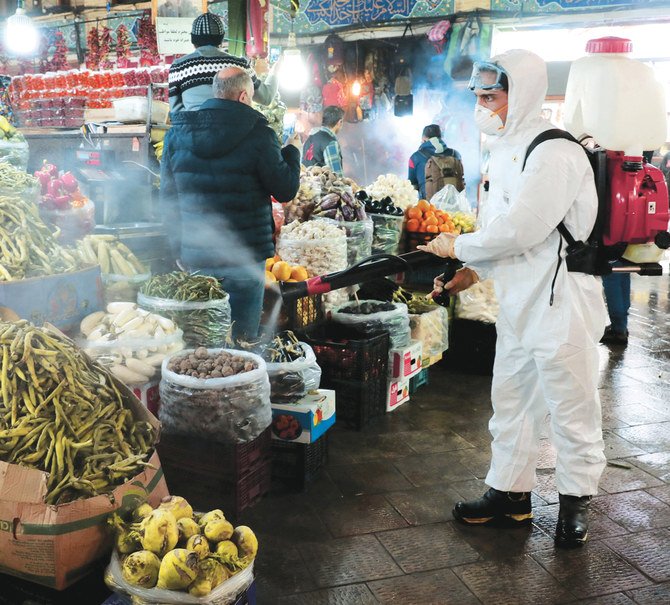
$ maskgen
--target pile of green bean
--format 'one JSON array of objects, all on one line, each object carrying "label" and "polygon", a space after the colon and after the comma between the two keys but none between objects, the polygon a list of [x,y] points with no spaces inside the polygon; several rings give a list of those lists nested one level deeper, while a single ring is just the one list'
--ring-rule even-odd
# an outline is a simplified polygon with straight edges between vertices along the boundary
[{"label": "pile of green bean", "polygon": [[26,192],[39,191],[39,183],[37,179],[31,175],[6,162],[0,162],[0,191],[7,193],[16,193],[16,195]]},{"label": "pile of green bean", "polygon": [[173,272],[168,274],[156,275],[142,285],[138,298],[138,304],[144,309],[171,319],[182,331],[186,348],[196,348],[202,346],[210,348],[223,346],[231,327],[230,310],[228,296],[217,279],[210,276],[180,272]]},{"label": "pile of green bean", "polygon": [[70,272],[80,268],[81,262],[78,253],[69,251],[59,245],[48,227],[40,218],[36,205],[15,197],[0,196],[0,281],[10,281],[39,276]]},{"label": "pile of green bean", "polygon": [[160,298],[184,301],[201,301],[221,299],[228,297],[215,277],[176,271],[169,273],[154,276],[142,286],[141,291],[144,295]]},{"label": "pile of green bean", "polygon": [[0,322],[1,389],[0,402],[0,460],[48,472],[46,504],[57,504],[110,492],[118,485],[137,474],[146,464],[155,440],[154,430],[148,422],[134,420],[132,411],[124,405],[124,398],[105,369],[92,361],[70,341],[64,337],[21,320],[17,322]]}]

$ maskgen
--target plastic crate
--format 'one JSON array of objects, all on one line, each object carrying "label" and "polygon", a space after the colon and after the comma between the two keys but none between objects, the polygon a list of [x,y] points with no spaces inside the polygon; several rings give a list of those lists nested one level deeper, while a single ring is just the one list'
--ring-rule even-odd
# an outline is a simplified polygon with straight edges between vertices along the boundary
[{"label": "plastic crate", "polygon": [[328,432],[314,442],[308,444],[294,443],[289,443],[273,439],[272,446],[272,477],[296,489],[301,490],[311,481],[317,477],[322,469],[328,463]]},{"label": "plastic crate", "polygon": [[322,299],[321,295],[312,295],[289,302],[284,303],[282,308],[285,319],[285,324],[284,329],[295,330],[300,330],[323,319]]},{"label": "plastic crate", "polygon": [[406,231],[404,239],[404,248],[405,252],[411,252],[416,250],[418,245],[425,245],[437,237],[438,233],[416,232],[412,232]]},{"label": "plastic crate", "polygon": [[245,509],[251,506],[269,491],[271,482],[271,434],[269,426],[259,437],[248,443],[236,445],[225,444],[189,437],[162,434],[160,442],[157,447],[163,471],[171,493],[178,494],[184,497],[197,509],[205,510],[220,508],[237,516]]},{"label": "plastic crate", "polygon": [[336,409],[337,419],[358,430],[368,425],[372,419],[385,414],[387,372],[389,352],[389,332],[365,334],[356,329],[344,327],[340,324],[326,323],[321,325],[314,326],[304,331],[302,337],[313,349],[322,372],[321,387],[336,390],[337,396]]},{"label": "plastic crate", "polygon": [[411,396],[413,394],[422,386],[429,384],[429,368],[424,368],[416,375],[410,378],[409,391]]}]

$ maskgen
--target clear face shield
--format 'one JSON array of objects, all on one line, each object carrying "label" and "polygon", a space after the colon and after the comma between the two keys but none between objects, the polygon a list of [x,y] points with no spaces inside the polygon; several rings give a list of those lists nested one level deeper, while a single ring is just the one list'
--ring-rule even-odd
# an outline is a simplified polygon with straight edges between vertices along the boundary
[{"label": "clear face shield", "polygon": [[474,62],[472,74],[468,86],[470,90],[480,89],[483,90],[501,90],[505,87],[501,84],[501,77],[507,74],[502,68],[494,63],[488,62]]}]

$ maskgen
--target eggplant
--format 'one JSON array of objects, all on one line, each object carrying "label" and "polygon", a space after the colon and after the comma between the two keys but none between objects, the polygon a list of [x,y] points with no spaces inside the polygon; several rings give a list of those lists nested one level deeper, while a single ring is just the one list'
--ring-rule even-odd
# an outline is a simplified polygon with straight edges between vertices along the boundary
[{"label": "eggplant", "polygon": [[322,210],[329,210],[337,207],[338,203],[340,200],[340,195],[332,193],[323,197],[320,202],[319,205]]},{"label": "eggplant", "polygon": [[344,203],[354,208],[357,203],[358,203],[355,199],[349,192],[345,191],[341,193],[341,198]]},{"label": "eggplant", "polygon": [[337,208],[333,208],[331,209],[325,210],[320,213],[320,216],[333,219],[337,218],[337,214],[338,210]]},{"label": "eggplant", "polygon": [[403,216],[404,213],[401,207],[396,207],[393,214],[395,216]]},{"label": "eggplant", "polygon": [[371,199],[367,193],[366,191],[361,189],[354,194],[356,199],[360,201],[366,201],[370,199]]},{"label": "eggplant", "polygon": [[359,221],[364,221],[367,217],[366,212],[362,205],[358,206],[355,211],[356,217]]},{"label": "eggplant", "polygon": [[352,207],[345,204],[344,203],[341,207],[342,214],[344,218],[345,221],[351,221],[355,220],[355,211]]},{"label": "eggplant", "polygon": [[377,200],[373,200],[370,205],[371,207],[371,212],[374,213],[380,213],[382,210],[382,206],[381,202]]}]

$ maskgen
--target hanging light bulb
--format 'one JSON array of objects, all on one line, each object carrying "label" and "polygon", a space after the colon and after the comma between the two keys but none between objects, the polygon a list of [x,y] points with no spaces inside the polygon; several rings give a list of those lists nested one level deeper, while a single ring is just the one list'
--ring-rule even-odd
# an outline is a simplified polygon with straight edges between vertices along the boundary
[{"label": "hanging light bulb", "polygon": [[357,79],[353,82],[352,87],[352,95],[356,97],[359,97],[361,93],[361,85],[358,79]]},{"label": "hanging light bulb", "polygon": [[287,91],[298,91],[304,88],[307,83],[308,77],[307,67],[302,56],[300,51],[297,47],[296,36],[292,31],[288,37],[288,45],[283,54],[283,61],[278,75],[280,84],[283,89]]},{"label": "hanging light bulb", "polygon": [[38,32],[32,21],[25,13],[24,4],[23,0],[18,0],[15,14],[8,18],[5,27],[5,43],[6,47],[10,53],[18,55],[33,55],[37,52],[39,45],[39,37]]}]

